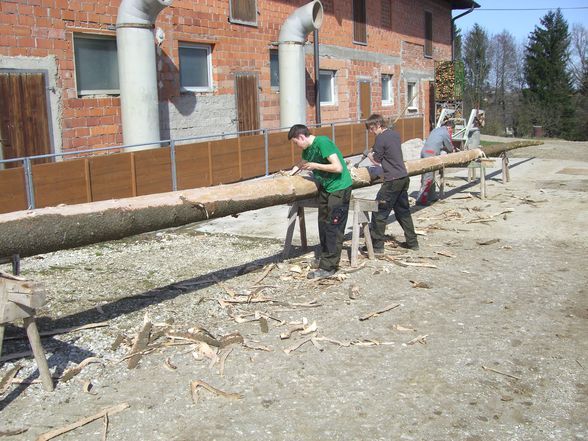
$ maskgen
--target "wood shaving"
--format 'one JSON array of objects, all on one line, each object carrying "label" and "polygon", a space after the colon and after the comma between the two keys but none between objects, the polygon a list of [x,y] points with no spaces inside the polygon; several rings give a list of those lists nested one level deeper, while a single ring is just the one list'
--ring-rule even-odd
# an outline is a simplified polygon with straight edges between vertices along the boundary
[{"label": "wood shaving", "polygon": [[199,398],[198,391],[199,388],[202,388],[216,395],[229,399],[242,399],[243,395],[236,393],[231,393],[225,392],[212,386],[205,382],[200,380],[195,380],[191,382],[190,387],[192,398],[194,403],[197,404]]}]

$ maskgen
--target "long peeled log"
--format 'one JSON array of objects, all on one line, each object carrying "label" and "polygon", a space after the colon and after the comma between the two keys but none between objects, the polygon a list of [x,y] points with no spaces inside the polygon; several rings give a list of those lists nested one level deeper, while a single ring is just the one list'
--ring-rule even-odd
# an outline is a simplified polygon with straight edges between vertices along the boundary
[{"label": "long peeled log", "polygon": [[[19,254],[23,257],[123,238],[132,235],[168,228],[271,206],[289,203],[316,195],[316,186],[311,179],[299,176],[274,176],[270,178],[225,185],[149,195],[130,198],[15,212],[0,215],[0,256]],[[447,167],[465,164],[483,155],[484,149],[475,149],[441,156],[405,162],[411,176]],[[358,168],[354,174],[354,188],[372,185],[375,176],[370,176],[370,168]],[[499,144],[501,151],[538,144],[537,143],[520,143]]]}]

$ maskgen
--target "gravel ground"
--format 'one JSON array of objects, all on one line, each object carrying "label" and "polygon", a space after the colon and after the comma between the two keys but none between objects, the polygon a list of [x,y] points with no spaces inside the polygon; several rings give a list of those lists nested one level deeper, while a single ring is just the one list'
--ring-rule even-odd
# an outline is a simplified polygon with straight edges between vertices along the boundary
[{"label": "gravel ground", "polygon": [[[28,440],[123,402],[131,407],[109,418],[107,440],[367,440],[588,440],[588,316],[586,252],[588,143],[555,142],[516,152],[511,161],[511,182],[503,186],[497,174],[489,181],[489,199],[479,200],[478,186],[468,185],[458,172],[448,180],[448,198],[413,213],[420,234],[421,251],[414,253],[397,249],[395,238],[402,239],[398,225],[390,224],[386,258],[372,261],[362,257],[359,270],[351,270],[345,256],[338,278],[318,283],[305,279],[314,256],[297,248],[293,257],[281,262],[282,237],[255,237],[253,224],[251,236],[201,233],[199,224],[22,260],[23,275],[46,284],[48,304],[37,312],[40,331],[104,322],[106,326],[42,338],[51,371],[56,378],[89,357],[99,358],[67,383],[56,379],[56,391],[46,393],[38,383],[26,384],[39,376],[33,358],[17,358],[0,364],[0,377],[18,364],[21,383],[11,385],[1,398],[0,439]],[[237,331],[244,339],[217,352],[213,346],[163,336],[191,331],[193,335],[202,327],[217,339]],[[152,322],[152,352],[144,355],[136,369],[128,369],[125,357],[145,320]],[[100,419],[57,438],[61,440],[101,439],[105,424]],[[20,326],[8,326],[2,356],[29,349]],[[195,401],[189,385],[197,379],[233,396],[216,395],[199,387]],[[310,334],[281,339],[280,335],[303,319]],[[394,309],[361,321],[365,315],[397,305]],[[211,363],[218,355],[226,356],[222,376],[220,362]],[[314,337],[289,354],[283,351]],[[247,300],[251,302],[231,304],[222,301]]]}]

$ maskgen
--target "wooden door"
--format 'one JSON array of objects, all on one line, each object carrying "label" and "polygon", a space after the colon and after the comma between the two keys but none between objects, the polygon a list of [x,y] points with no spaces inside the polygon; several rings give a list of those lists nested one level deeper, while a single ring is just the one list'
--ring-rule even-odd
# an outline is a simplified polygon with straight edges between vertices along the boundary
[{"label": "wooden door", "polygon": [[236,73],[236,95],[237,105],[238,129],[240,131],[256,130],[260,128],[259,105],[258,90],[258,79],[256,74],[250,73]]},{"label": "wooden door", "polygon": [[[3,152],[3,159],[7,159],[51,153],[51,144],[50,140],[46,90],[44,74],[40,73],[0,73],[0,142]],[[12,167],[21,166],[23,163],[6,163],[6,167]],[[49,158],[35,162],[49,162]]]},{"label": "wooden door", "polygon": [[359,119],[362,120],[366,119],[371,113],[371,85],[369,81],[359,81]]}]

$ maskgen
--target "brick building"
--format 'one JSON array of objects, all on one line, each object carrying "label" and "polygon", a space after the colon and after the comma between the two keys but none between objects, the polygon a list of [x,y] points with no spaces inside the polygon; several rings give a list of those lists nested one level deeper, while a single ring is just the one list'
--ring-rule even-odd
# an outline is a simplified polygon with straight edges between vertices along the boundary
[{"label": "brick building", "polygon": [[[0,5],[0,135],[4,160],[14,157],[123,144],[116,49],[116,21],[120,0],[1,0]],[[175,0],[158,15],[154,31],[161,135],[164,140],[248,129],[280,127],[276,42],[283,22],[305,0],[209,0],[205,2]],[[428,130],[432,102],[430,84],[435,60],[446,60],[451,58],[451,10],[478,6],[471,0],[323,0],[324,18],[319,34],[321,109],[322,122],[364,119],[370,111],[390,116],[398,115],[416,93],[408,113],[422,118],[423,127]],[[306,49],[308,123],[315,123],[313,49],[311,33]]]}]

